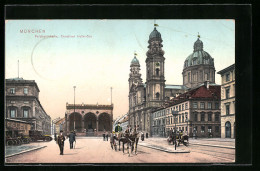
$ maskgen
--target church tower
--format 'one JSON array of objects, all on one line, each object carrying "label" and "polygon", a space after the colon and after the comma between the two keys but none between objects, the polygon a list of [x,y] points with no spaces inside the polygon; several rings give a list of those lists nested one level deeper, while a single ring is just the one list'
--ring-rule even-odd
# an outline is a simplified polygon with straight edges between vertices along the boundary
[{"label": "church tower", "polygon": [[129,81],[129,106],[130,108],[134,107],[137,103],[137,96],[136,92],[137,90],[137,86],[144,84],[142,82],[140,71],[140,65],[138,59],[136,57],[136,53],[132,61],[131,62],[130,68]]},{"label": "church tower", "polygon": [[162,44],[161,34],[157,31],[156,26],[153,31],[151,33],[149,37],[149,42],[148,40],[149,45],[148,47],[149,49],[146,54],[147,55],[146,62],[146,99],[147,107],[158,107],[162,105],[164,101],[165,95],[165,84],[164,67],[164,63],[165,59],[164,56],[164,52],[162,49],[163,45]]}]

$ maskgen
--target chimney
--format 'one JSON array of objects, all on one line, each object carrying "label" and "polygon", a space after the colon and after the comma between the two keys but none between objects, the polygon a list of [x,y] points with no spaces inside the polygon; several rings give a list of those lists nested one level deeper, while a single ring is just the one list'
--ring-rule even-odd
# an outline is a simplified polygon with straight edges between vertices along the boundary
[{"label": "chimney", "polygon": [[208,80],[204,82],[205,87],[208,89],[209,89],[209,80]]}]

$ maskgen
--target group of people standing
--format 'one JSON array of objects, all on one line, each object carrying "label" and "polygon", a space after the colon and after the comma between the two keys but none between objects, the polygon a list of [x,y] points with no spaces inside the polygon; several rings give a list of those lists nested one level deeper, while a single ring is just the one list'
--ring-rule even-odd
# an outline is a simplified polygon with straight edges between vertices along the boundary
[{"label": "group of people standing", "polygon": [[[60,155],[63,155],[64,153],[63,154],[64,150],[64,142],[66,139],[62,130],[61,129],[59,136],[58,134],[58,138],[56,133],[55,133],[54,137],[57,144],[58,144],[60,151]],[[70,145],[70,149],[73,149],[73,146],[75,149],[76,139],[76,135],[75,131],[71,131],[69,135],[66,137],[69,138]],[[75,145],[74,143],[75,141]]]}]

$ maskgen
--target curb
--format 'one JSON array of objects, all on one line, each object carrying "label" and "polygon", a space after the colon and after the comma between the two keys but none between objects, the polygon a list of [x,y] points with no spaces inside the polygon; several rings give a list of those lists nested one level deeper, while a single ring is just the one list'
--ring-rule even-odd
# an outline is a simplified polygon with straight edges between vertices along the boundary
[{"label": "curb", "polygon": [[224,146],[218,145],[204,144],[194,143],[190,143],[190,145],[195,145],[204,146],[208,146],[215,147],[222,148],[235,149],[235,147],[231,146]]},{"label": "curb", "polygon": [[17,155],[21,154],[32,151],[36,150],[47,147],[48,146],[39,146],[41,147],[37,147],[23,151],[16,153],[8,155],[5,156],[5,158],[11,157]]},{"label": "curb", "polygon": [[150,145],[139,144],[139,145],[150,148],[162,151],[170,153],[190,153],[190,150],[185,151],[181,151],[175,150],[177,151],[173,150],[170,150],[157,147]]}]

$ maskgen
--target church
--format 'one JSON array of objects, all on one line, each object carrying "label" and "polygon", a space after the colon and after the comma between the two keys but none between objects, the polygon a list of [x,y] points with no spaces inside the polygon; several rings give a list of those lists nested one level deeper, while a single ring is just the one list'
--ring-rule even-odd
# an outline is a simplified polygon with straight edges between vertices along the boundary
[{"label": "church", "polygon": [[150,33],[148,43],[148,50],[146,54],[146,82],[144,83],[141,77],[140,70],[140,65],[135,53],[135,55],[130,64],[129,85],[129,109],[128,113],[129,117],[129,125],[133,126],[135,125],[139,125],[140,130],[149,134],[151,133],[152,114],[156,109],[164,107],[166,102],[177,96],[197,87],[202,85],[206,80],[211,84],[215,84],[215,73],[214,60],[208,53],[203,50],[203,43],[200,39],[199,34],[197,40],[194,44],[194,48],[193,53],[186,58],[184,62],[184,66],[182,74],[183,76],[183,84],[181,85],[165,84],[166,80],[164,70],[165,72],[165,60],[162,39],[161,33],[154,26],[154,30]]}]

